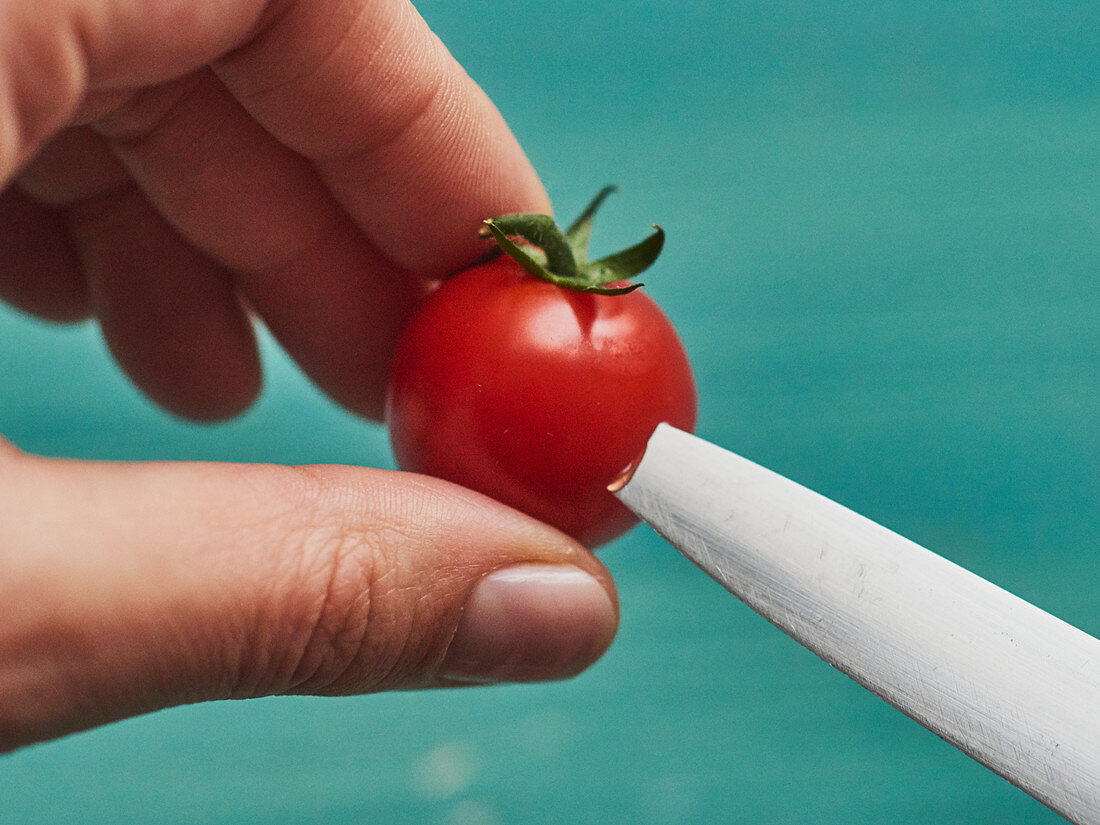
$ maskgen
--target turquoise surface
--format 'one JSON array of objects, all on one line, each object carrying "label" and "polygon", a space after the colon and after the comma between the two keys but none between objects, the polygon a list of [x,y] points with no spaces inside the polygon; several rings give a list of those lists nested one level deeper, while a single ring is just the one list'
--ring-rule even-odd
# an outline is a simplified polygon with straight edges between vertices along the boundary
[{"label": "turquoise surface", "polygon": [[[562,215],[571,215],[606,181],[623,187],[599,219],[595,252],[632,242],[657,220],[670,235],[666,254],[646,280],[683,332],[699,373],[702,434],[847,504],[1092,632],[1100,635],[1100,112],[1100,4],[1072,2],[898,2],[827,4],[790,0],[548,3],[427,0],[419,7],[454,52],[496,100],[537,165]],[[0,757],[0,823],[27,823],[441,823],[773,823],[965,825],[1062,821],[820,662],[707,579],[641,528],[602,552],[620,585],[624,624],[614,650],[587,674],[564,684],[338,699],[285,698],[196,706],[163,712]],[[269,384],[259,406],[237,422],[217,427],[182,425],[145,403],[114,369],[93,327],[58,329],[0,310],[0,430],[26,449],[67,456],[389,464],[384,432],[332,408],[268,345]]]}]

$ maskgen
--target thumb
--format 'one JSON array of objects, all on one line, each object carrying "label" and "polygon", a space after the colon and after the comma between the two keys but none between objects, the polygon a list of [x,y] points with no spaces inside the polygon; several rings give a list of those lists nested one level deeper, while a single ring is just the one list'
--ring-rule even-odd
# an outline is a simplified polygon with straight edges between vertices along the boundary
[{"label": "thumb", "polygon": [[295,468],[260,465],[97,463],[40,459],[8,450],[0,451],[0,749],[7,749],[171,705],[214,699],[293,693],[334,695],[471,682],[528,681],[569,677],[591,664],[612,641],[618,616],[614,587],[606,570],[586,549],[554,530],[464,488],[416,475],[335,466]]}]

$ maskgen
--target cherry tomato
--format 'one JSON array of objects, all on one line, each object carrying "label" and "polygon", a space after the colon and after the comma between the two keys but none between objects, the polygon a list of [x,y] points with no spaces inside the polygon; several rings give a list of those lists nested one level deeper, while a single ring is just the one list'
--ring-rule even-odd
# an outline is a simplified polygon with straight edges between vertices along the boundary
[{"label": "cherry tomato", "polygon": [[691,431],[696,420],[696,391],[687,354],[669,319],[642,290],[612,295],[573,291],[535,277],[505,255],[455,275],[432,294],[404,331],[393,368],[387,403],[387,419],[394,453],[401,468],[447,479],[486,494],[560,529],[593,548],[626,531],[637,520],[606,488],[640,458],[649,436],[661,421]]}]

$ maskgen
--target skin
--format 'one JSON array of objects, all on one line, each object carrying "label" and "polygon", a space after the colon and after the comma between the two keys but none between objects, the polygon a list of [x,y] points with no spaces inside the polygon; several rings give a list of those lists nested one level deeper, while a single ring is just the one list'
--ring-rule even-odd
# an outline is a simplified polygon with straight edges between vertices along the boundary
[{"label": "skin", "polygon": [[[118,363],[153,400],[177,415],[211,421],[246,409],[261,388],[259,362],[247,313],[260,317],[304,371],[338,403],[367,417],[378,417],[396,336],[430,284],[469,263],[485,249],[475,232],[484,215],[549,211],[538,179],[495,108],[405,0],[6,0],[0,11],[0,297],[26,312],[64,323],[95,317]],[[605,569],[583,547],[557,531],[466,489],[420,476],[357,468],[160,463],[104,464],[33,457],[0,440],[0,749],[8,749],[172,704],[283,693],[337,694],[473,682],[561,678],[582,671],[610,644],[618,620],[614,588]]]}]

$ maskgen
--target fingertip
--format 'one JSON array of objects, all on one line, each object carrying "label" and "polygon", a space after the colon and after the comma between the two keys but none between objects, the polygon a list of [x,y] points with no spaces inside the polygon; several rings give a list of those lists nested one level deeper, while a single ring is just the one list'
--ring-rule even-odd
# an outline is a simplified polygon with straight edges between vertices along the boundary
[{"label": "fingertip", "polygon": [[69,209],[69,224],[90,286],[91,302],[110,351],[126,374],[155,404],[180,417],[200,421],[222,420],[243,412],[256,400],[261,388],[261,367],[255,332],[235,290],[230,273],[186,242],[154,209],[139,190],[131,185],[83,201]]},{"label": "fingertip", "polygon": [[192,392],[187,391],[181,392],[178,383],[167,393],[159,393],[155,395],[147,390],[149,397],[164,410],[180,418],[198,423],[216,423],[232,419],[246,412],[254,405],[262,390],[262,378],[258,366],[254,369],[239,369],[236,376],[221,384],[215,381],[205,382]]},{"label": "fingertip", "polygon": [[479,582],[470,595],[440,669],[440,680],[443,684],[547,681],[573,677],[588,668],[608,649],[615,635],[618,622],[618,608],[613,587],[581,568],[567,565],[519,564],[494,571]]},{"label": "fingertip", "polygon": [[[322,546],[339,548],[339,560],[312,565],[327,593],[323,616],[305,649],[291,689],[296,693],[340,694],[489,682],[527,682],[569,678],[588,668],[609,647],[618,626],[618,601],[609,572],[588,550],[563,533],[466,488],[416,474],[375,471],[366,476],[352,468],[304,468],[318,485],[312,500],[350,515],[350,523],[328,516],[323,532],[335,529],[342,538],[322,540]],[[320,582],[313,577],[289,588],[306,594]],[[341,639],[344,655],[333,651],[333,638]],[[348,628],[357,628],[354,644],[348,644]],[[309,597],[291,600],[297,605],[310,604]],[[372,479],[364,488],[355,476]]]},{"label": "fingertip", "polygon": [[78,259],[61,214],[37,203],[14,186],[0,192],[0,298],[24,312],[54,323],[76,323],[87,319],[90,314],[89,294],[80,269]]}]

